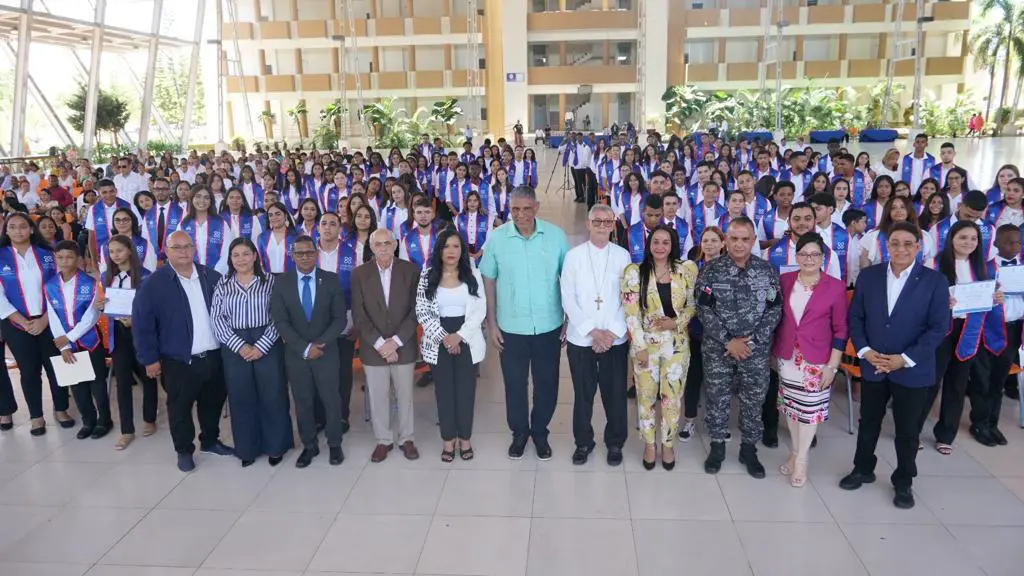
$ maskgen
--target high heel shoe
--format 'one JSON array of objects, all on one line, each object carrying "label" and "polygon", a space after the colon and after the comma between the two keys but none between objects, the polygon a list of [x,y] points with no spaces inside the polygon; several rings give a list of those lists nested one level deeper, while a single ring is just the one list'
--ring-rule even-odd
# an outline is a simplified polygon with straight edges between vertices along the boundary
[{"label": "high heel shoe", "polygon": [[796,458],[796,453],[791,453],[787,461],[781,465],[780,464],[779,470],[781,474],[788,476],[792,474],[795,466]]},{"label": "high heel shoe", "polygon": [[[55,411],[54,416],[61,428],[68,429],[75,427],[77,423],[75,419],[69,415],[66,411],[60,412]],[[67,419],[63,420],[59,416],[64,415]]]},{"label": "high heel shoe", "polygon": [[[662,453],[662,458],[661,462],[664,470],[669,471],[673,470],[676,463],[674,451],[671,447],[667,447],[663,446]],[[665,459],[666,451],[670,451],[672,454],[672,461],[666,461]]]},{"label": "high heel shoe", "polygon": [[[656,460],[651,460],[649,461],[644,458],[643,457],[642,462],[644,469],[649,471],[654,469],[657,463]],[[655,452],[655,458],[656,456],[656,450]],[[646,453],[646,447],[645,450]]]},{"label": "high heel shoe", "polygon": [[13,429],[13,416],[9,415],[8,416],[4,416],[1,418],[6,418],[7,420],[3,422],[0,422],[0,431],[7,431]]},{"label": "high heel shoe", "polygon": [[44,418],[39,418],[37,419],[32,419],[31,424],[30,434],[37,437],[42,436],[46,434],[46,424]]},{"label": "high heel shoe", "polygon": [[801,488],[805,486],[807,477],[807,462],[796,462],[793,471],[791,479],[791,486],[797,488]]}]

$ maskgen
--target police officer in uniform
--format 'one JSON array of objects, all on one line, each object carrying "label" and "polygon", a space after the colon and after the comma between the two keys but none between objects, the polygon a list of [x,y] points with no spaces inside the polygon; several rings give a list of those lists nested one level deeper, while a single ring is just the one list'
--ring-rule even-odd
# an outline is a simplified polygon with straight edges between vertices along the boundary
[{"label": "police officer in uniform", "polygon": [[740,403],[740,426],[742,437],[739,459],[753,478],[765,478],[765,469],[758,459],[756,445],[763,433],[762,408],[769,382],[769,360],[773,333],[782,315],[782,298],[777,274],[768,262],[750,253],[757,241],[753,221],[742,215],[729,223],[726,241],[727,256],[714,259],[706,264],[696,282],[697,314],[704,328],[702,351],[705,375],[706,405],[706,424],[710,434],[711,450],[705,462],[705,471],[711,475],[719,472],[725,456],[725,443],[730,412],[732,390],[735,383]]}]

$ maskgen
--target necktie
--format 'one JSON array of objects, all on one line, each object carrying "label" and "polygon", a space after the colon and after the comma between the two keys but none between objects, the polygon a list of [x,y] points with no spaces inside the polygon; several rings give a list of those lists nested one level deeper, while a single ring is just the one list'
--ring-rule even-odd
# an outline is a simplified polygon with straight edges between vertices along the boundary
[{"label": "necktie", "polygon": [[1014,259],[1012,260],[1001,260],[1000,265],[1003,266],[1016,266],[1017,264],[1016,260]]},{"label": "necktie", "polygon": [[118,288],[123,288],[126,277],[122,274],[119,274],[119,277]]},{"label": "necktie", "polygon": [[164,238],[166,229],[165,214],[165,207],[161,206],[159,210],[159,213],[157,225],[157,234],[158,250],[163,251]]},{"label": "necktie", "polygon": [[303,285],[301,297],[301,302],[307,321],[311,320],[313,312],[313,297],[310,283],[311,281],[311,276],[307,276],[302,277]]}]

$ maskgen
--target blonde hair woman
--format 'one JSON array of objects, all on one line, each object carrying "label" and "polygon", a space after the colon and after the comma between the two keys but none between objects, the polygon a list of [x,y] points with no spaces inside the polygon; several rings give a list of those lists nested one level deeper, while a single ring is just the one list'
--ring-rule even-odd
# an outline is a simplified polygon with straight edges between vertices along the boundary
[{"label": "blonde hair woman", "polygon": [[690,354],[687,327],[695,312],[693,292],[698,269],[693,262],[680,260],[679,245],[675,230],[660,224],[648,236],[643,259],[640,264],[632,264],[625,269],[621,288],[628,327],[631,337],[631,353],[634,369],[640,432],[645,445],[643,464],[646,470],[654,469],[656,454],[656,422],[655,403],[661,403],[662,466],[668,471],[675,467],[673,443],[679,418],[680,400],[684,389]]}]

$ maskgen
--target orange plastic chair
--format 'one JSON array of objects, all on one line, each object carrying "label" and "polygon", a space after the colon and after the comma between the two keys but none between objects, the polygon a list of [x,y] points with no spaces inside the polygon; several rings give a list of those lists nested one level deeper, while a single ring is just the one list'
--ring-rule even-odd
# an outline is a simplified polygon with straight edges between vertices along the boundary
[{"label": "orange plastic chair", "polygon": [[848,433],[852,435],[854,431],[853,400],[852,391],[852,379],[861,379],[861,371],[860,366],[845,360],[856,358],[857,354],[853,346],[852,340],[847,340],[847,344],[844,353],[844,360],[840,366],[840,370],[845,374],[846,380],[847,397],[848,419]]}]

